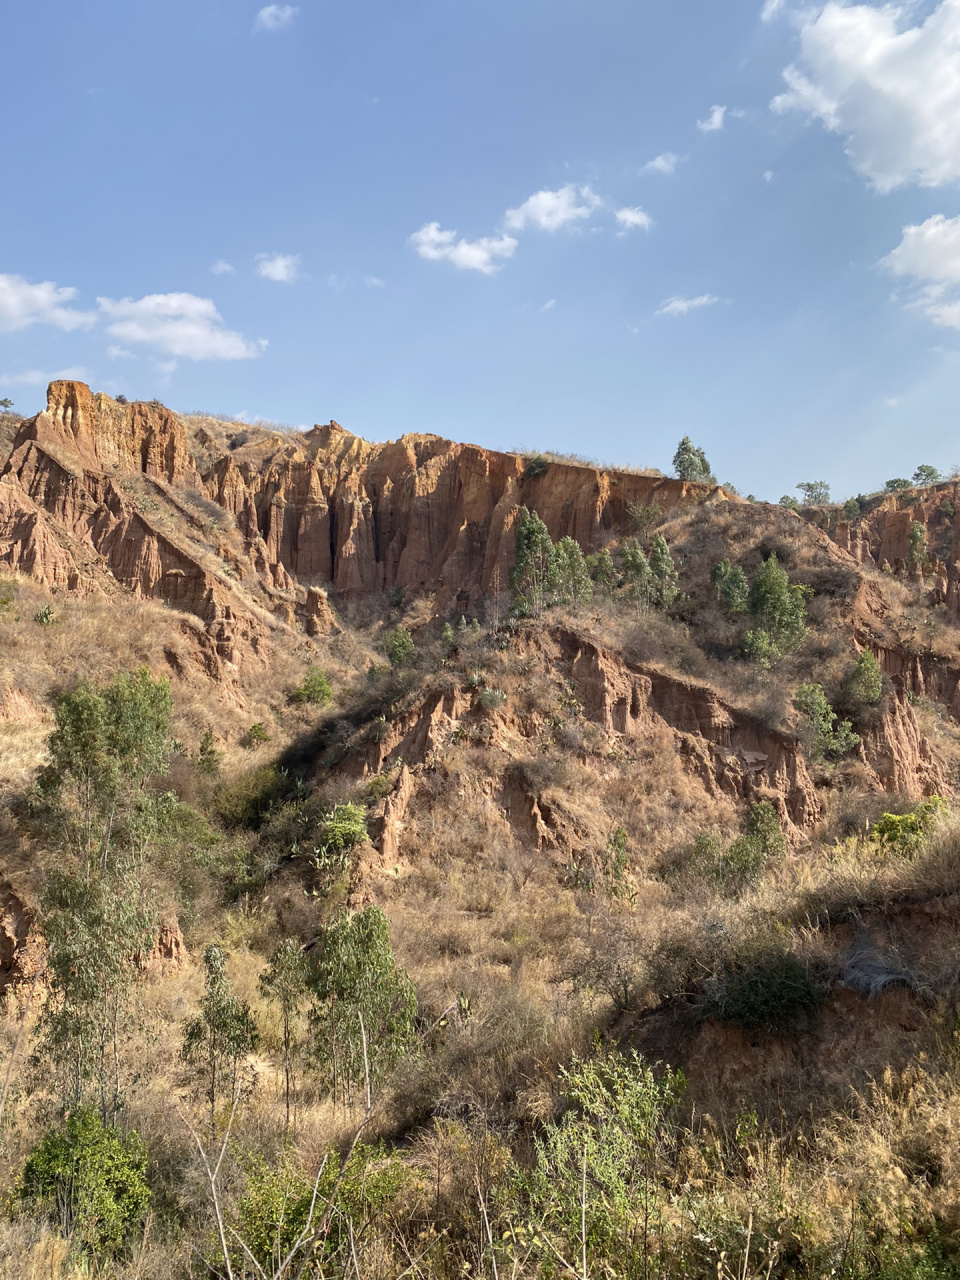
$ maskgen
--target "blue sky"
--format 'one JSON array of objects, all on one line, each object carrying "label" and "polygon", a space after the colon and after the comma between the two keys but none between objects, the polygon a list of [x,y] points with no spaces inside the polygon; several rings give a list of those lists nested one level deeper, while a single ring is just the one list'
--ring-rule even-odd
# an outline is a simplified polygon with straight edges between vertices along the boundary
[{"label": "blue sky", "polygon": [[960,2],[797,6],[789,0],[494,0],[482,6],[458,0],[307,0],[263,7],[231,0],[34,0],[2,12],[3,199],[0,203],[0,390],[24,413],[41,406],[46,379],[68,372],[112,393],[299,425],[334,419],[371,440],[420,429],[493,447],[553,449],[666,470],[681,434],[704,447],[720,479],[774,501],[801,480],[826,479],[840,498],[928,462],[945,469],[960,461]]}]

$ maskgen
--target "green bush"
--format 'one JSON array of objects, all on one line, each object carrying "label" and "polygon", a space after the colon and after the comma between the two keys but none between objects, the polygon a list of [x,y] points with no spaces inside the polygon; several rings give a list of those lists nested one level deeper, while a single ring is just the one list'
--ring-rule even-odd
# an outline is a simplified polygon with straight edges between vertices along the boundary
[{"label": "green bush", "polygon": [[288,779],[273,765],[264,765],[253,769],[226,785],[217,788],[214,797],[217,813],[228,826],[252,829],[259,828],[272,808],[282,797],[288,786]]},{"label": "green bush", "polygon": [[529,456],[526,460],[523,475],[524,479],[532,479],[542,476],[547,472],[549,465],[549,460],[541,454]]},{"label": "green bush", "polygon": [[125,1136],[118,1128],[104,1125],[98,1113],[90,1108],[79,1108],[66,1122],[64,1128],[47,1131],[26,1162],[18,1198],[45,1211],[90,1252],[117,1250],[142,1221],[149,1205],[150,1194],[146,1179],[147,1156],[142,1143],[135,1131]]},{"label": "green bush", "polygon": [[415,644],[409,631],[403,625],[399,625],[387,633],[384,644],[386,655],[392,666],[400,666],[407,662],[415,651]]},{"label": "green bush", "polygon": [[43,626],[50,626],[56,621],[56,617],[53,608],[51,604],[46,604],[34,616],[34,622]]},{"label": "green bush", "polygon": [[770,946],[742,959],[723,976],[707,1008],[721,1020],[748,1031],[763,1030],[773,1033],[788,1034],[795,1031],[816,1012],[824,996],[802,962],[791,953]]},{"label": "green bush", "polygon": [[811,683],[799,686],[793,702],[794,708],[807,717],[812,731],[812,741],[811,754],[814,759],[821,759],[825,756],[840,757],[850,752],[860,743],[860,737],[853,731],[849,719],[835,725],[837,717],[819,684]]},{"label": "green bush", "polygon": [[900,815],[885,812],[871,828],[870,835],[888,849],[904,856],[910,856],[918,851],[939,820],[947,812],[947,805],[941,797],[934,795],[917,805],[913,811]]},{"label": "green bush", "polygon": [[[250,1255],[256,1261],[256,1275],[273,1275],[281,1261],[294,1251],[293,1266],[283,1274],[315,1277],[322,1273],[310,1265],[302,1272],[298,1269],[306,1257],[321,1256],[327,1263],[342,1260],[343,1272],[338,1264],[335,1274],[348,1274],[351,1244],[368,1226],[386,1213],[409,1177],[399,1155],[386,1153],[381,1147],[357,1145],[344,1166],[337,1151],[325,1152],[319,1176],[308,1177],[288,1152],[276,1168],[259,1159],[247,1162],[245,1190],[239,1199],[230,1235],[237,1241],[232,1252],[235,1275],[249,1276]],[[309,1228],[318,1227],[329,1206],[329,1227],[320,1241],[311,1240]],[[302,1246],[295,1248],[304,1235]]]},{"label": "green bush", "polygon": [[214,777],[219,774],[222,761],[222,753],[216,750],[214,736],[211,729],[207,728],[201,737],[196,760],[196,765],[199,771],[207,776]]},{"label": "green bush", "polygon": [[290,693],[289,699],[292,703],[324,706],[332,699],[332,689],[327,678],[321,669],[311,665],[308,669],[301,685]]},{"label": "green bush", "polygon": [[[535,1142],[535,1165],[528,1175],[518,1175],[518,1193],[528,1208],[526,1221],[538,1225],[523,1244],[543,1262],[542,1275],[624,1276],[627,1242],[635,1243],[645,1211],[656,1213],[655,1169],[658,1156],[670,1139],[674,1110],[686,1084],[683,1074],[649,1064],[635,1051],[623,1053],[610,1049],[589,1060],[574,1057],[569,1068],[561,1069],[561,1081],[568,1105],[560,1121],[549,1123]],[[581,1260],[582,1271],[555,1267],[556,1255]],[[630,1267],[630,1274],[640,1276],[640,1268]],[[648,1224],[651,1231],[656,1229],[656,1217]]]},{"label": "green bush", "polygon": [[868,706],[877,706],[881,700],[883,688],[881,669],[876,658],[870,650],[864,649],[858,657],[852,671],[845,682],[845,693],[852,710]]}]

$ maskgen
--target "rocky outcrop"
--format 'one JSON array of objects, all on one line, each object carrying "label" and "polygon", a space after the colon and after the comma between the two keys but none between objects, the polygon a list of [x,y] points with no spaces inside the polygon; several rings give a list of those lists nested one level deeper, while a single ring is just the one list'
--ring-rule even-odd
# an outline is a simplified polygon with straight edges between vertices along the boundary
[{"label": "rocky outcrop", "polygon": [[46,411],[20,423],[13,450],[33,440],[59,458],[67,471],[110,469],[160,478],[171,484],[199,488],[201,483],[188,448],[186,430],[182,419],[164,406],[154,403],[121,404],[102,393],[93,394],[85,384],[72,381],[50,383]]},{"label": "rocky outcrop", "polygon": [[573,632],[559,631],[556,636],[570,670],[570,677],[583,702],[585,715],[609,731],[631,738],[649,736],[662,726],[679,736],[680,753],[690,770],[698,774],[706,787],[745,801],[773,800],[785,825],[800,830],[813,826],[820,817],[821,805],[795,736],[764,728],[746,714],[733,708],[708,686],[629,663]]},{"label": "rocky outcrop", "polygon": [[262,537],[268,560],[282,564],[300,584],[328,583],[343,596],[394,590],[412,593],[437,592],[441,608],[470,611],[484,592],[506,587],[513,556],[513,529],[522,504],[540,513],[554,539],[572,535],[586,551],[598,548],[609,535],[630,530],[630,505],[655,502],[664,510],[729,496],[720,488],[565,463],[549,463],[542,475],[528,476],[523,458],[426,435],[409,435],[383,445],[370,445],[332,422],[272,448],[266,456],[252,448],[217,462],[205,476],[209,494],[231,512],[247,539]]},{"label": "rocky outcrop", "polygon": [[[304,433],[263,435],[231,452],[225,444],[200,478],[182,418],[159,404],[121,404],[79,382],[51,383],[46,411],[20,423],[0,480],[0,565],[29,574],[55,591],[124,591],[170,603],[211,625],[253,646],[269,627],[259,609],[314,636],[338,629],[325,589],[349,599],[382,592],[436,593],[439,609],[473,610],[484,592],[506,589],[513,553],[513,529],[522,504],[539,511],[554,538],[573,535],[587,551],[629,528],[632,504],[655,503],[665,510],[728,497],[721,488],[556,462],[534,477],[520,457],[424,435],[408,435],[387,444],[370,445],[333,422]],[[204,506],[224,513],[231,533],[205,554],[197,530],[206,530]],[[216,452],[216,441],[209,431],[196,436],[206,457]],[[193,506],[179,497],[193,493]]]}]

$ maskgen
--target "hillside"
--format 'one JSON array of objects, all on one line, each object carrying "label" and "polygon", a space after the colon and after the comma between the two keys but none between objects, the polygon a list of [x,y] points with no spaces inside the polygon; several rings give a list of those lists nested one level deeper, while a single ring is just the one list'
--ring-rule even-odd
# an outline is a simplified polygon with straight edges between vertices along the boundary
[{"label": "hillside", "polygon": [[[723,488],[552,457],[523,457],[419,434],[372,445],[332,422],[300,434],[114,400],[77,382],[54,382],[37,417],[0,422],[0,965],[6,992],[0,1276],[387,1276],[934,1277],[955,1275],[960,1239],[953,1125],[960,1108],[954,1013],[960,975],[960,832],[952,815],[960,773],[960,561],[953,560],[959,482],[896,493],[851,511],[746,502]],[[102,1203],[30,1192],[30,1151],[86,1105],[100,1129],[142,1144],[142,1206],[108,1240]]]}]

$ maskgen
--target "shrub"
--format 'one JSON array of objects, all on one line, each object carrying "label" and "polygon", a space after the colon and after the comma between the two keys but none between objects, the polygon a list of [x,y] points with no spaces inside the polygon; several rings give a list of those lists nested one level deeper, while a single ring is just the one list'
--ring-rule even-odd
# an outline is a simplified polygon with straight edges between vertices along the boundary
[{"label": "shrub", "polygon": [[249,749],[254,750],[270,741],[270,737],[266,730],[265,725],[261,722],[255,722],[242,737],[241,744]]},{"label": "shrub", "polygon": [[530,479],[537,478],[544,475],[547,471],[549,466],[549,461],[543,454],[536,454],[526,459],[523,475],[523,479]]},{"label": "shrub", "polygon": [[409,631],[403,625],[399,625],[388,632],[384,642],[386,655],[391,665],[396,667],[401,666],[409,660],[415,651],[415,643]]},{"label": "shrub", "polygon": [[912,811],[906,814],[883,813],[871,829],[870,835],[888,849],[904,856],[909,856],[917,852],[940,818],[946,813],[947,805],[941,797],[935,795],[922,802]]},{"label": "shrub", "polygon": [[217,776],[220,771],[222,760],[222,753],[216,750],[214,737],[212,730],[207,728],[201,737],[196,762],[197,767],[200,772],[210,777]]},{"label": "shrub", "polygon": [[801,508],[799,500],[790,495],[783,495],[779,500],[779,505],[788,510],[799,512]]},{"label": "shrub", "polygon": [[856,497],[851,497],[844,502],[842,509],[842,514],[846,520],[851,521],[859,518],[862,512],[860,501]]},{"label": "shrub", "polygon": [[913,521],[910,526],[909,537],[908,562],[913,565],[923,567],[927,565],[929,561],[925,526],[917,521]]},{"label": "shrub", "polygon": [[289,700],[294,703],[324,706],[332,699],[332,690],[328,680],[324,673],[320,668],[310,665],[307,670],[305,677],[301,685],[290,693]]},{"label": "shrub", "polygon": [[[574,1057],[569,1068],[561,1069],[561,1083],[569,1105],[561,1120],[550,1123],[535,1141],[536,1162],[531,1173],[519,1179],[521,1195],[529,1206],[527,1221],[543,1225],[530,1233],[529,1249],[541,1258],[547,1275],[622,1275],[626,1241],[636,1247],[638,1226],[656,1203],[655,1172],[658,1157],[670,1135],[673,1112],[685,1086],[685,1076],[668,1068],[656,1070],[634,1051],[622,1054],[611,1048],[588,1060]],[[555,1268],[556,1255],[580,1260],[579,1268]]]},{"label": "shrub", "polygon": [[150,1194],[146,1179],[147,1157],[142,1143],[135,1131],[125,1136],[115,1127],[106,1125],[92,1108],[81,1108],[71,1115],[62,1129],[48,1131],[27,1159],[18,1198],[43,1209],[79,1240],[83,1248],[93,1252],[117,1250],[143,1219],[149,1205]]},{"label": "shrub", "polygon": [[820,759],[826,756],[840,757],[850,752],[860,743],[860,737],[853,730],[849,719],[835,725],[837,718],[820,685],[815,683],[799,686],[793,702],[795,709],[808,718],[813,737],[811,754],[814,759]]},{"label": "shrub", "polygon": [[48,603],[41,608],[34,616],[34,622],[42,626],[50,626],[56,621],[56,617],[52,605]]},{"label": "shrub", "polygon": [[364,809],[360,805],[348,803],[334,805],[324,820],[321,832],[321,852],[328,857],[334,856],[346,856],[353,848],[362,843],[368,838]]},{"label": "shrub", "polygon": [[773,1033],[787,1034],[795,1031],[816,1012],[824,996],[802,962],[792,953],[769,946],[741,959],[721,980],[707,1008],[720,1019],[748,1031],[763,1030]]},{"label": "shrub", "polygon": [[905,478],[899,477],[893,478],[885,482],[884,489],[885,493],[893,493],[907,489],[913,488],[911,481]]},{"label": "shrub", "polygon": [[275,804],[281,799],[289,784],[288,779],[273,765],[264,765],[253,769],[226,785],[217,788],[214,797],[217,813],[228,826],[252,829],[259,828]]},{"label": "shrub", "polygon": [[858,657],[852,671],[845,682],[845,691],[848,701],[854,709],[867,706],[876,706],[880,701],[883,689],[882,674],[878,661],[870,650],[864,649]]},{"label": "shrub", "polygon": [[635,532],[641,538],[645,538],[659,522],[663,514],[661,507],[657,503],[629,502],[626,507]]},{"label": "shrub", "polygon": [[726,558],[711,568],[711,581],[716,588],[724,610],[729,615],[741,614],[747,611],[749,600],[749,584],[742,568],[732,565],[730,559]]}]

